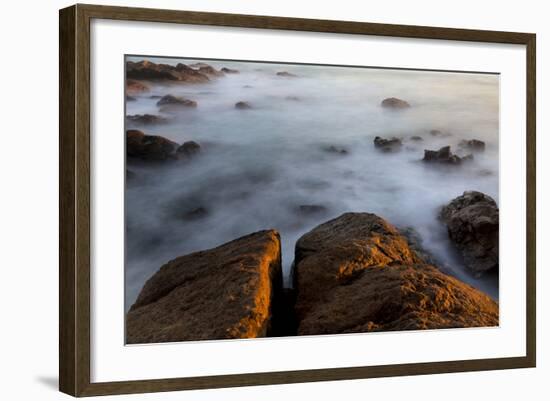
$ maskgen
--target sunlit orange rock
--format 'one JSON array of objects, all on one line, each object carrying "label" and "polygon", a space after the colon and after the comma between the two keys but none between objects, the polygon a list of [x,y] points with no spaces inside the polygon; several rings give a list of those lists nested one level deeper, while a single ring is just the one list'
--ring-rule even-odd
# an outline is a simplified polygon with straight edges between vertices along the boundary
[{"label": "sunlit orange rock", "polygon": [[347,213],[335,219],[322,224],[300,238],[296,245],[294,280],[297,295],[295,309],[299,335],[332,334],[378,331],[490,326],[498,325],[498,304],[481,292],[425,263],[409,246],[406,239],[390,224],[376,215],[367,213]]},{"label": "sunlit orange rock", "polygon": [[281,294],[282,281],[280,237],[277,231],[269,230],[254,233],[209,250],[197,252],[176,258],[163,266],[147,281],[133,306],[128,313],[126,330],[128,343],[146,343],[263,337],[271,333],[273,301]]}]

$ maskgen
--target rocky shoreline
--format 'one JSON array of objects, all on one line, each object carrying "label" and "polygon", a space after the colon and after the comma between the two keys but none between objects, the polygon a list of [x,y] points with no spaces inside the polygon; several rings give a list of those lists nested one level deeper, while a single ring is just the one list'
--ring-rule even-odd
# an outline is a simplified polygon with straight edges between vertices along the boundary
[{"label": "rocky shoreline", "polygon": [[[346,213],[316,227],[301,237],[296,244],[291,288],[283,288],[280,236],[276,230],[259,231],[212,249],[181,256],[165,264],[147,281],[127,315],[127,343],[139,343],[248,338],[301,335],[337,334],[388,331],[497,326],[499,322],[498,303],[482,292],[443,272],[423,255],[399,230],[377,215],[368,213]],[[459,243],[470,261],[480,259],[479,243],[473,253]],[[446,217],[448,210],[465,201],[455,200],[441,210]],[[471,213],[473,227],[483,214],[482,209]],[[463,196],[471,205],[471,198],[482,196],[466,192]],[[477,232],[476,237],[482,238],[482,232]]]},{"label": "rocky shoreline", "polygon": [[[446,273],[436,258],[422,247],[422,238],[413,230],[400,230],[380,216],[360,210],[346,213],[317,225],[296,241],[289,289],[283,286],[281,238],[277,230],[266,228],[213,248],[180,256],[163,265],[146,282],[126,317],[126,341],[130,344],[147,343],[389,331],[497,326],[499,322],[498,302],[479,290]],[[151,96],[151,87],[157,82],[186,85],[205,84],[240,72],[226,67],[217,69],[205,63],[170,65],[127,61],[126,100],[134,102],[139,98],[155,99],[156,113],[127,115],[126,149],[129,165],[151,166],[188,165],[209,154],[209,147],[192,136],[175,142],[167,136],[148,134],[167,124],[179,113],[191,113],[202,106],[196,99],[171,95],[169,91]],[[498,206],[494,200],[481,192],[467,191],[440,208],[436,215],[466,268],[476,277],[498,270]],[[477,139],[468,139],[438,148],[454,138],[451,132],[433,129],[422,135],[375,137],[372,145],[384,160],[400,152],[415,152],[415,159],[429,169],[455,171],[477,162],[473,156],[485,151],[486,143]],[[329,206],[312,202],[294,205],[292,212],[299,217],[329,218]],[[383,113],[409,113],[415,109],[415,103],[389,96],[377,105]],[[347,160],[356,150],[346,144],[319,144],[319,151],[327,158]],[[245,99],[228,103],[227,110],[244,115],[255,114],[261,107],[257,102]],[[209,205],[198,203],[179,214],[184,221],[204,219],[212,212]],[[300,80],[301,76],[284,70],[272,74],[282,81]],[[126,182],[139,183],[139,173],[126,169]],[[423,149],[418,146],[435,138],[438,150]],[[286,100],[298,102],[303,98],[287,95]],[[458,154],[453,153],[451,145],[456,147]]]}]

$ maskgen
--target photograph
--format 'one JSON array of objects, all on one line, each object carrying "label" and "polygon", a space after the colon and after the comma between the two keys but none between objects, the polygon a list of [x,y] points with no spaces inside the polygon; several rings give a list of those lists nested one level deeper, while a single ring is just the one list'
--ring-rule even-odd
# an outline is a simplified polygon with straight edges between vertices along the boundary
[{"label": "photograph", "polygon": [[499,326],[499,107],[500,74],[493,72],[423,70],[370,66],[352,66],[125,55],[125,71],[125,139],[125,335],[127,344],[391,332],[416,330],[461,329]]}]

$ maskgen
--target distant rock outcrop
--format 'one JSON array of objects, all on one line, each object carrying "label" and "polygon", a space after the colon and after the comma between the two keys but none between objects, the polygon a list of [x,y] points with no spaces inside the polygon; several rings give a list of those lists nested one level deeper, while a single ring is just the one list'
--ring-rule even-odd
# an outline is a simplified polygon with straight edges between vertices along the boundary
[{"label": "distant rock outcrop", "polygon": [[478,276],[487,271],[498,268],[499,264],[499,210],[495,201],[490,197],[480,192],[474,191],[468,191],[454,199],[440,211],[440,218],[446,224],[450,238],[461,252],[467,267]]},{"label": "distant rock outcrop", "polygon": [[252,109],[252,105],[248,102],[244,101],[240,101],[235,104],[235,108],[238,109],[243,110],[248,109]]},{"label": "distant rock outcrop", "polygon": [[459,165],[466,161],[470,161],[474,159],[472,154],[462,157],[461,157],[452,153],[450,146],[445,146],[436,151],[432,150],[424,150],[424,157],[422,161],[430,163],[435,163],[451,165]]},{"label": "distant rock outcrop", "polygon": [[276,73],[276,75],[280,77],[296,77],[298,76],[294,74],[286,71],[281,71]]},{"label": "distant rock outcrop", "polygon": [[396,228],[376,215],[367,213],[348,213],[318,226],[298,240],[295,251],[294,284],[296,291],[295,313],[298,335],[333,334],[360,332],[494,326],[498,324],[498,304],[481,292],[441,272],[437,268],[427,264],[410,248],[407,241]]},{"label": "distant rock outcrop", "polygon": [[210,80],[207,75],[184,64],[180,63],[175,66],[164,64],[158,64],[145,60],[138,62],[127,61],[126,66],[126,74],[127,78],[142,80],[166,80],[183,82],[188,83],[204,83]]},{"label": "distant rock outcrop", "polygon": [[272,325],[275,300],[281,296],[282,281],[281,258],[281,248],[279,235],[274,229],[254,233],[232,241],[213,249],[197,252],[176,258],[163,266],[147,281],[127,315],[126,322],[126,340],[128,344],[224,339],[263,337],[272,333]]},{"label": "distant rock outcrop", "polygon": [[197,102],[192,100],[181,97],[179,97],[172,95],[165,95],[156,102],[157,106],[179,106],[195,108],[197,107]]},{"label": "distant rock outcrop", "polygon": [[410,104],[406,101],[395,97],[385,98],[381,103],[381,106],[385,108],[396,109],[402,109],[409,108]]}]

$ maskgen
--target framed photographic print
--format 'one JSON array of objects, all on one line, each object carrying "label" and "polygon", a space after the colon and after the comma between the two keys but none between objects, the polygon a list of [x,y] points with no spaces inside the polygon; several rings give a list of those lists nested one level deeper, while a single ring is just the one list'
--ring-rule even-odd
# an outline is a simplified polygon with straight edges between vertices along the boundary
[{"label": "framed photographic print", "polygon": [[535,34],[85,5],[76,5],[60,11],[60,391],[76,396],[86,396],[532,367],[536,366],[535,264]]}]

